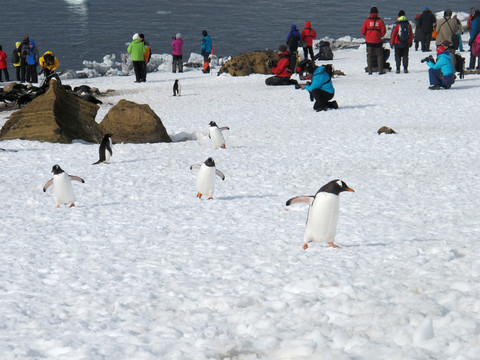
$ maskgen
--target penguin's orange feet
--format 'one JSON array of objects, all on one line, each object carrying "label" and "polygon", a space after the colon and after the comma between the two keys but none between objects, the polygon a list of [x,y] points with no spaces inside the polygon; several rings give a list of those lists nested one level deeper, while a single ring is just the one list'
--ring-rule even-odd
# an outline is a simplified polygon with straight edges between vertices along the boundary
[{"label": "penguin's orange feet", "polygon": [[330,242],[328,243],[329,247],[338,248],[342,248],[340,246],[336,245],[332,242]]},{"label": "penguin's orange feet", "polygon": [[304,243],[306,244],[303,244],[303,248],[304,250],[308,249],[308,244]]},{"label": "penguin's orange feet", "polygon": [[196,196],[201,199],[202,195],[200,192],[199,193],[198,191]]},{"label": "penguin's orange feet", "polygon": [[207,199],[209,200],[213,199],[213,196],[211,196]]},{"label": "penguin's orange feet", "polygon": [[57,205],[56,208],[60,208],[60,205]]},{"label": "penguin's orange feet", "polygon": [[75,204],[73,203],[69,206],[70,208],[75,207]]},{"label": "penguin's orange feet", "polygon": [[221,147],[224,149],[226,149],[226,145],[224,143]]}]

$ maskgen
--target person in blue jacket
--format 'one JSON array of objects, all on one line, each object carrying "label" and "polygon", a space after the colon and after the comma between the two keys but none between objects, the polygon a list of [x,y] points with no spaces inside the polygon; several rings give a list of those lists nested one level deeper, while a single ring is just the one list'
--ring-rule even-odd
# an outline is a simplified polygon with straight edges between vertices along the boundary
[{"label": "person in blue jacket", "polygon": [[203,30],[202,33],[203,37],[202,40],[201,51],[201,55],[203,55],[204,61],[203,69],[203,73],[209,73],[210,71],[210,59],[209,57],[212,51],[212,41],[206,30]]},{"label": "person in blue jacket", "polygon": [[437,62],[432,61],[433,58],[425,63],[429,66],[429,75],[430,85],[429,89],[433,90],[437,90],[442,88],[449,89],[455,80],[455,71],[449,51],[443,46],[441,45],[437,47]]},{"label": "person in blue jacket", "polygon": [[307,69],[308,72],[313,73],[310,85],[300,85],[300,88],[309,91],[311,101],[315,100],[313,108],[316,112],[325,111],[328,109],[338,109],[338,105],[336,101],[329,101],[334,97],[335,91],[331,79],[333,76],[333,68],[331,64],[324,65],[317,67],[312,62]]},{"label": "person in blue jacket", "polygon": [[[479,9],[475,9],[470,24],[470,37],[469,41],[470,49],[470,58],[469,65],[467,69],[468,70],[474,70],[477,61],[477,57],[472,54],[472,47],[473,43],[480,32],[480,11]],[[480,69],[480,57],[478,57],[478,64],[477,69]]]}]

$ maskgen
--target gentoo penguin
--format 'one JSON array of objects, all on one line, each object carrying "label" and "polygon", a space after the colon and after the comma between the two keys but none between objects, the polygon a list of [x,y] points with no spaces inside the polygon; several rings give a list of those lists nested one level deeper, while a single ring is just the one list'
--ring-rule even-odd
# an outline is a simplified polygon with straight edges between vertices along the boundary
[{"label": "gentoo penguin", "polygon": [[178,79],[176,79],[173,86],[173,96],[181,96],[181,86]]},{"label": "gentoo penguin", "polygon": [[225,130],[229,130],[229,127],[218,127],[218,125],[213,121],[209,122],[210,127],[209,132],[209,137],[212,141],[214,145],[214,149],[216,149],[220,147],[225,149],[226,148],[225,141],[222,131]]},{"label": "gentoo penguin", "polygon": [[196,164],[191,166],[190,169],[200,169],[197,176],[196,183],[197,193],[197,197],[200,198],[204,195],[208,194],[208,199],[213,199],[213,195],[215,186],[215,175],[219,176],[222,180],[226,179],[223,173],[215,168],[215,161],[210,157],[202,164]]},{"label": "gentoo penguin", "polygon": [[340,180],[336,179],[322,186],[314,196],[300,196],[289,199],[286,203],[287,206],[295,203],[302,202],[310,203],[307,219],[306,229],[304,235],[304,241],[303,249],[308,249],[308,242],[327,242],[330,247],[339,248],[334,243],[336,232],[336,228],[339,216],[339,193],[344,191],[355,192],[346,183]]},{"label": "gentoo penguin", "polygon": [[53,178],[46,182],[43,188],[44,193],[53,183],[54,189],[54,198],[56,203],[56,207],[59,208],[61,204],[66,204],[70,203],[70,207],[75,207],[75,197],[71,180],[75,180],[84,183],[85,181],[81,178],[77,176],[69,175],[58,165],[54,165],[52,168]]},{"label": "gentoo penguin", "polygon": [[91,165],[93,165],[101,163],[105,163],[108,164],[110,159],[113,154],[112,147],[112,142],[111,137],[114,135],[110,134],[106,134],[103,139],[99,147],[99,160],[96,162]]}]

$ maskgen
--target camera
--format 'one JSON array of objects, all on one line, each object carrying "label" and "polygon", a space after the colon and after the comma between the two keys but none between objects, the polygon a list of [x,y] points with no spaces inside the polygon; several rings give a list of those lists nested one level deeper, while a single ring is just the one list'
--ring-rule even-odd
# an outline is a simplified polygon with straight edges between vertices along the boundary
[{"label": "camera", "polygon": [[174,36],[173,34],[172,39],[175,40],[176,38],[175,34]]},{"label": "camera", "polygon": [[271,60],[270,59],[267,63],[267,65],[269,68],[276,67],[277,65],[277,61]]},{"label": "camera", "polygon": [[435,61],[432,55],[429,55],[429,56],[421,60],[421,63],[424,63],[429,61],[430,62],[435,63]]}]

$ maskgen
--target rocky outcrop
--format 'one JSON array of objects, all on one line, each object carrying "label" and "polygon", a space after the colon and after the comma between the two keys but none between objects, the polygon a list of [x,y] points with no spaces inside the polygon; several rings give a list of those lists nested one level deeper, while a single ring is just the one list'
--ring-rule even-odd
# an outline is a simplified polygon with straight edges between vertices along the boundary
[{"label": "rocky outcrop", "polygon": [[225,63],[219,71],[219,75],[223,73],[228,73],[233,76],[246,76],[254,73],[261,74],[272,74],[270,67],[268,65],[268,61],[278,61],[279,58],[277,52],[270,50],[258,51],[242,54],[233,58]]},{"label": "rocky outcrop", "polygon": [[99,106],[84,100],[70,93],[52,78],[47,92],[35,98],[22,109],[15,112],[11,115],[0,131],[0,140],[21,139],[60,143],[70,143],[76,139],[81,139],[85,141],[97,143],[102,140],[103,134],[95,119]]},{"label": "rocky outcrop", "polygon": [[137,104],[133,102],[122,99],[114,106],[110,110],[100,124],[101,128],[104,133],[110,133],[114,135],[112,139],[116,143],[147,143],[168,142],[172,141],[160,119],[147,104]]}]

